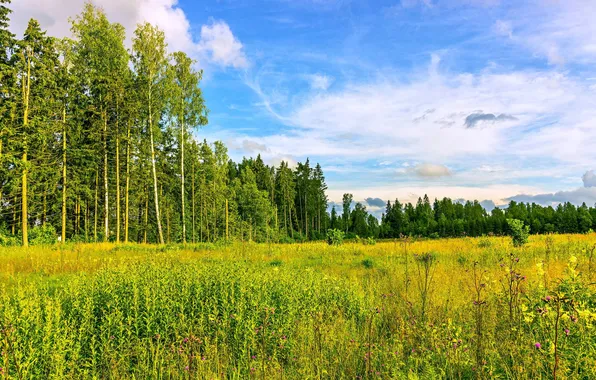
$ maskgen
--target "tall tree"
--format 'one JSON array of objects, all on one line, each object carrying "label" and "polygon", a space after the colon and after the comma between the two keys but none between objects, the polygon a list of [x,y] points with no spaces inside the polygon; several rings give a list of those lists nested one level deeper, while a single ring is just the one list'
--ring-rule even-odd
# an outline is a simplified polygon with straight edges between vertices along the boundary
[{"label": "tall tree", "polygon": [[[5,211],[4,207],[5,203],[4,198],[7,193],[5,188],[8,184],[10,180],[8,166],[11,161],[4,148],[8,137],[14,134],[13,116],[14,98],[15,71],[13,63],[9,60],[15,45],[14,35],[8,30],[9,18],[11,11],[8,7],[10,0],[0,0],[0,215]],[[12,204],[12,209],[17,205]],[[10,212],[8,208],[5,209]]]},{"label": "tall tree", "polygon": [[351,224],[350,221],[351,221],[350,214],[350,210],[353,199],[353,195],[348,193],[344,194],[343,195],[342,204],[343,208],[343,212],[342,217],[344,224],[345,232],[347,233]]},{"label": "tall tree", "polygon": [[158,233],[159,243],[164,244],[164,239],[161,221],[156,163],[155,141],[161,132],[159,121],[166,104],[165,100],[167,87],[167,61],[166,56],[167,48],[164,32],[148,23],[138,25],[133,42],[133,63],[136,75],[137,87],[142,103],[145,107],[143,111],[147,130],[150,137],[151,165],[152,169],[155,212]]},{"label": "tall tree", "polygon": [[117,117],[112,117],[115,106],[122,88],[122,78],[126,71],[128,63],[128,55],[124,46],[125,32],[123,27],[119,24],[109,22],[105,13],[102,9],[95,7],[90,3],[86,3],[83,12],[73,21],[72,30],[77,42],[74,48],[76,75],[81,81],[82,92],[89,95],[89,108],[98,118],[99,123],[95,123],[98,127],[102,139],[104,214],[104,241],[108,240],[110,235],[109,222],[110,211],[109,204],[109,165],[108,161],[109,153],[109,134],[117,134],[116,126],[118,121]]},{"label": "tall tree", "polygon": [[73,85],[74,79],[72,75],[73,55],[72,56],[73,44],[73,40],[65,39],[58,43],[58,50],[61,57],[61,63],[57,72],[57,76],[58,84],[57,88],[58,92],[58,104],[60,117],[62,146],[62,187],[61,218],[61,241],[63,245],[66,241],[67,213],[67,157],[68,135],[68,130],[67,113],[72,110],[73,106],[74,90]]},{"label": "tall tree", "polygon": [[12,58],[17,74],[17,84],[20,89],[18,102],[20,122],[19,141],[19,146],[21,153],[21,208],[22,214],[21,219],[22,225],[21,229],[23,246],[28,246],[28,221],[29,217],[28,208],[28,183],[31,166],[28,155],[37,147],[46,147],[46,142],[51,136],[50,120],[52,109],[52,100],[55,93],[55,72],[58,62],[57,56],[52,38],[47,37],[36,20],[32,19],[29,23],[22,40],[18,41]]},{"label": "tall tree", "polygon": [[173,54],[173,64],[171,67],[171,74],[174,86],[171,94],[172,112],[177,124],[179,132],[178,144],[180,152],[180,167],[181,181],[180,181],[182,232],[182,243],[186,242],[186,212],[185,172],[184,168],[185,154],[185,144],[187,128],[195,128],[207,124],[207,111],[199,84],[202,77],[202,71],[197,71],[192,68],[196,63],[183,52],[177,52]]}]

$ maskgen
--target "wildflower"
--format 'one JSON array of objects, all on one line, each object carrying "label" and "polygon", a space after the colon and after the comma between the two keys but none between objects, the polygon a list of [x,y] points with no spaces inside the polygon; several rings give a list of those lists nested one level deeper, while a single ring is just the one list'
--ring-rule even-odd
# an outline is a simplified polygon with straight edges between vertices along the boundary
[{"label": "wildflower", "polygon": [[568,335],[569,337],[570,331],[569,329],[565,329],[565,333],[567,337]]},{"label": "wildflower", "polygon": [[256,355],[252,355],[251,359],[252,358],[254,360],[256,360]]},{"label": "wildflower", "polygon": [[187,366],[189,365],[185,366],[185,371],[189,371],[189,366]]},{"label": "wildflower", "polygon": [[537,349],[541,349],[541,344],[538,342],[537,341],[534,345],[535,348]]},{"label": "wildflower", "polygon": [[548,296],[548,295],[543,299],[547,302],[549,302],[551,300],[551,296]]},{"label": "wildflower", "polygon": [[184,338],[183,341],[185,343],[187,343],[189,339],[188,338]]}]

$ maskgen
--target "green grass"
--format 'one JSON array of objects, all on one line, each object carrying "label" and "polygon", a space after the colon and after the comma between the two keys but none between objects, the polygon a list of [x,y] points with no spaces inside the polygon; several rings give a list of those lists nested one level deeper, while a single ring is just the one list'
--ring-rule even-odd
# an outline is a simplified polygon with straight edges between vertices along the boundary
[{"label": "green grass", "polygon": [[0,249],[0,365],[4,378],[229,378],[233,379],[310,378],[552,378],[555,368],[559,378],[596,379],[596,296],[590,250],[596,243],[596,235],[552,236],[551,241],[535,236],[525,248],[513,248],[507,238],[430,240],[406,244],[398,241],[367,245],[350,243],[335,247],[320,243],[287,245],[239,243],[217,246],[196,245],[159,247],[153,246],[96,244]]}]

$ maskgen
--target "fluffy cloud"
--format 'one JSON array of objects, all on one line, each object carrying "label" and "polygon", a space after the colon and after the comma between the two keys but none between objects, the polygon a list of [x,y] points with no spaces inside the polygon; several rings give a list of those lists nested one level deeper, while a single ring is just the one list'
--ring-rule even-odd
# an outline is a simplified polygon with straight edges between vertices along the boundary
[{"label": "fluffy cloud", "polygon": [[418,164],[412,167],[409,163],[405,163],[395,171],[398,176],[415,176],[423,179],[432,178],[447,177],[452,175],[451,171],[446,166],[442,165],[427,163]]},{"label": "fluffy cloud", "polygon": [[[243,46],[232,33],[228,25],[222,21],[214,22],[210,25],[204,25],[201,29],[200,40],[195,41],[191,32],[191,25],[185,13],[178,5],[178,0],[94,0],[94,4],[103,8],[110,20],[122,24],[126,29],[129,42],[137,24],[145,21],[156,25],[164,31],[170,51],[183,51],[199,61],[202,66],[210,63],[238,68],[246,67],[248,62],[243,50]],[[11,30],[18,35],[23,33],[29,18],[35,18],[40,21],[42,28],[47,29],[50,35],[60,37],[71,36],[69,18],[75,17],[83,10],[84,2],[80,0],[19,0],[13,2],[11,6],[14,12],[11,16]]]},{"label": "fluffy cloud", "polygon": [[443,165],[431,164],[426,163],[424,164],[419,164],[413,168],[413,172],[420,177],[428,178],[431,177],[442,177],[451,175],[451,171],[447,167]]},{"label": "fluffy cloud", "polygon": [[585,173],[582,177],[583,183],[585,188],[592,187],[596,187],[596,173],[594,170],[590,170]]},{"label": "fluffy cloud", "polygon": [[250,140],[244,140],[242,143],[242,148],[245,152],[250,154],[255,153],[266,152],[269,150],[266,145]]},{"label": "fluffy cloud", "polygon": [[201,40],[199,44],[199,50],[207,52],[209,54],[212,61],[223,66],[231,66],[237,68],[245,68],[249,65],[243,50],[243,46],[233,34],[227,24],[221,20],[208,25],[201,26]]}]

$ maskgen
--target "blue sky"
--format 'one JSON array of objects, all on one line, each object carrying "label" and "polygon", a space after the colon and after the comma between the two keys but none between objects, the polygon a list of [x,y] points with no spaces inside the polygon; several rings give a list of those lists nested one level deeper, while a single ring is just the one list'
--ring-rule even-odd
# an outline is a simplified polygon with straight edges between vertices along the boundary
[{"label": "blue sky", "polygon": [[[596,3],[592,0],[548,0],[516,1],[494,0],[401,0],[385,1],[339,0],[198,1],[182,0],[96,0],[112,20],[122,23],[131,32],[137,22],[148,20],[165,30],[171,50],[183,50],[193,56],[204,71],[203,87],[210,112],[209,125],[196,133],[198,137],[226,142],[234,159],[261,154],[266,162],[278,164],[280,160],[321,162],[326,175],[331,201],[340,201],[343,192],[353,192],[355,200],[372,199],[414,201],[420,196],[489,200],[500,205],[511,199],[549,203],[564,201],[596,203],[596,183],[590,180],[596,167],[596,50]],[[13,29],[20,33],[28,17],[37,17],[52,35],[68,35],[67,19],[82,9],[81,0],[16,0]],[[371,201],[369,208],[374,211],[378,202]]]}]

